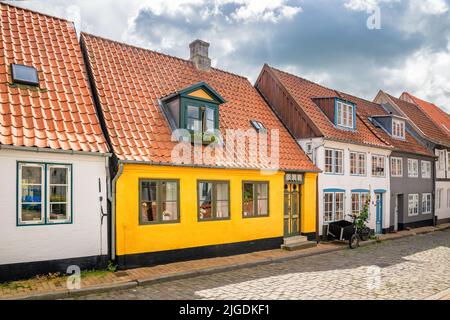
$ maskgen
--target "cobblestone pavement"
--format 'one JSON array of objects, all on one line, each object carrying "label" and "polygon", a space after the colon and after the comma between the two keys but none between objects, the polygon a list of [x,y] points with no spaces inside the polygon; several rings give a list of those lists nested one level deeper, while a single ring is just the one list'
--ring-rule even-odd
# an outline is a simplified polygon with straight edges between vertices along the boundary
[{"label": "cobblestone pavement", "polygon": [[353,250],[345,250],[250,268],[243,269],[140,287],[133,289],[85,296],[78,299],[248,299],[423,299],[450,288],[450,230],[446,230],[382,243]]}]

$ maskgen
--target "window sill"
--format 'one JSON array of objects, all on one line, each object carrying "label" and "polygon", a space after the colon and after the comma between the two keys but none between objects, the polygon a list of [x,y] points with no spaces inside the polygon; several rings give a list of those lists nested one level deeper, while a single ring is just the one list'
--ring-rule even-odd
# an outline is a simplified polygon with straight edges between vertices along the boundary
[{"label": "window sill", "polygon": [[245,219],[261,218],[265,218],[269,217],[268,213],[267,215],[262,215],[246,216],[242,215],[242,218]]},{"label": "window sill", "polygon": [[176,220],[174,221],[170,221],[154,222],[139,222],[139,226],[143,226],[160,225],[167,225],[180,223],[180,220]]},{"label": "window sill", "polygon": [[197,222],[212,222],[225,221],[229,221],[232,219],[229,217],[225,218],[217,218],[201,219],[197,219]]}]

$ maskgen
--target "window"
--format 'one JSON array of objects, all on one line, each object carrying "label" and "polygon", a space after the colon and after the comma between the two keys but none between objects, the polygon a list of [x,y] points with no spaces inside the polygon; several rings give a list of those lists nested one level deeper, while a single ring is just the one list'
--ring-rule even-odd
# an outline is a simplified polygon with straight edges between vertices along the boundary
[{"label": "window", "polygon": [[445,154],[446,154],[445,150],[438,150],[438,170],[445,170]]},{"label": "window", "polygon": [[71,165],[36,163],[18,163],[18,225],[56,224],[71,223],[72,219]]},{"label": "window", "polygon": [[436,192],[436,209],[440,209],[442,206],[442,197],[443,189],[437,189]]},{"label": "window", "polygon": [[350,174],[353,175],[360,175],[362,176],[366,174],[366,153],[350,152]]},{"label": "window", "polygon": [[408,177],[412,177],[414,178],[418,177],[418,160],[416,159],[408,159]]},{"label": "window", "polygon": [[153,224],[162,223],[179,222],[179,182],[175,180],[139,180],[140,194],[140,224]]},{"label": "window", "polygon": [[355,127],[354,124],[355,119],[354,118],[354,107],[352,104],[346,103],[342,101],[337,100],[336,103],[336,125],[339,126],[352,129]]},{"label": "window", "polygon": [[447,207],[450,208],[450,188],[448,189],[447,190]]},{"label": "window", "polygon": [[343,174],[344,170],[343,165],[343,150],[325,149],[325,173],[339,174]]},{"label": "window", "polygon": [[372,156],[372,176],[377,177],[385,177],[385,156],[373,155]]},{"label": "window", "polygon": [[199,210],[198,215],[199,220],[213,220],[228,219],[230,216],[229,184],[229,182],[221,182],[199,181],[198,184],[198,196],[199,202],[198,206]]},{"label": "window", "polygon": [[391,175],[394,177],[402,177],[403,175],[403,158],[391,157]]},{"label": "window", "polygon": [[215,128],[215,113],[213,109],[206,107],[201,107],[189,105],[187,107],[187,123],[186,128],[191,131],[195,132],[212,133]]},{"label": "window", "polygon": [[422,194],[422,213],[425,214],[431,213],[432,209],[432,194],[430,193],[426,193]]},{"label": "window", "polygon": [[359,215],[364,208],[367,203],[369,199],[369,195],[368,192],[352,192],[352,214],[355,215]]},{"label": "window", "polygon": [[22,65],[16,64],[12,64],[11,67],[12,80],[16,83],[37,86],[39,85],[37,70],[33,67]]},{"label": "window", "polygon": [[243,217],[248,217],[269,216],[269,182],[243,182]]},{"label": "window", "polygon": [[447,170],[450,171],[450,152],[448,152],[447,155]]},{"label": "window", "polygon": [[392,119],[392,136],[396,138],[406,139],[405,138],[405,122],[401,120],[396,119]]},{"label": "window", "polygon": [[408,197],[408,216],[415,216],[419,214],[418,208],[419,206],[419,195],[417,194],[409,194]]},{"label": "window", "polygon": [[252,120],[250,121],[253,127],[259,132],[263,132],[267,131],[267,130],[264,125],[260,122],[255,120]]},{"label": "window", "polygon": [[422,178],[431,178],[431,162],[429,161],[421,161],[421,174]]},{"label": "window", "polygon": [[327,223],[342,220],[344,219],[344,192],[324,192],[324,222]]}]

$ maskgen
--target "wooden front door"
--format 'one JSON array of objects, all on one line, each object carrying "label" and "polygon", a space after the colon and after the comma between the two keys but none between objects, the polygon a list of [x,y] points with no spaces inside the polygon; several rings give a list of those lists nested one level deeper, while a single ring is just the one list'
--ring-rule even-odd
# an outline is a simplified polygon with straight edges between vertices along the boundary
[{"label": "wooden front door", "polygon": [[383,209],[383,194],[381,193],[376,193],[376,234],[381,234],[382,232],[382,227]]},{"label": "wooden front door", "polygon": [[287,237],[295,236],[300,234],[301,204],[301,184],[285,184],[284,197],[284,236]]}]

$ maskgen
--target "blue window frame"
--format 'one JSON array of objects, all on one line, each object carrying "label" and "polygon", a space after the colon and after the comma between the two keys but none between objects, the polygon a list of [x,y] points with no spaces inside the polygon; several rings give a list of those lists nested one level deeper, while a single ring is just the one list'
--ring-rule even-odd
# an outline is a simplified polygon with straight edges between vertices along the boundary
[{"label": "blue window frame", "polygon": [[72,205],[73,192],[72,183],[72,166],[69,164],[45,163],[27,162],[17,162],[17,226],[38,225],[63,224],[68,224],[72,223],[73,210]]},{"label": "blue window frame", "polygon": [[33,67],[17,64],[12,64],[11,67],[11,73],[13,82],[23,84],[35,86],[39,86],[39,81],[38,77],[37,70]]},{"label": "blue window frame", "polygon": [[334,115],[335,119],[335,125],[338,127],[352,130],[356,129],[356,106],[352,103],[339,99],[335,99],[335,111]]}]

